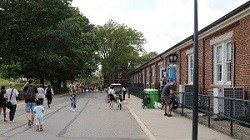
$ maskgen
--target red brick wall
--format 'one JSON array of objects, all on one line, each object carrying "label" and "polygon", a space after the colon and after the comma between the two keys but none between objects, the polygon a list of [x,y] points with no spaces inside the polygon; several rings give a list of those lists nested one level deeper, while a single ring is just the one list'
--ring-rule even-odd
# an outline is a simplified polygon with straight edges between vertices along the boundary
[{"label": "red brick wall", "polygon": [[244,18],[245,19],[240,20],[239,25],[234,30],[234,34],[233,38],[235,43],[235,50],[236,54],[235,63],[235,85],[238,86],[243,86],[246,88],[247,94],[246,92],[247,99],[250,99],[250,93],[249,95],[250,85],[250,52],[249,54],[250,48],[250,15]]},{"label": "red brick wall", "polygon": [[186,51],[190,49],[191,47],[192,49],[192,45],[189,46],[184,49],[180,51],[180,58],[179,62],[180,68],[179,66],[180,70],[180,77],[179,79],[180,83],[178,84],[183,85],[184,85],[188,83],[188,59],[186,53]]},{"label": "red brick wall", "polygon": [[[250,48],[250,15],[245,17],[240,20],[210,35],[203,38],[199,38],[199,45],[198,50],[199,56],[198,61],[199,67],[198,65],[199,71],[199,91],[204,93],[207,90],[211,90],[214,88],[211,86],[213,83],[213,46],[210,46],[210,40],[220,36],[233,30],[233,37],[232,41],[235,45],[236,56],[235,61],[235,86],[243,86],[246,90],[246,95],[247,99],[250,99],[250,92],[249,94],[250,86],[250,52],[249,54]],[[178,50],[179,60],[178,59],[179,71],[176,73],[179,74],[178,84],[184,85],[188,83],[188,69],[187,64],[188,66],[186,51],[194,46],[193,45],[189,45],[180,50]],[[155,68],[156,76],[156,86],[158,86],[157,82],[159,81],[159,70],[158,63],[155,63],[156,69]],[[164,67],[168,67],[168,56],[163,59],[165,63]],[[150,85],[145,85],[149,88]],[[232,73],[233,75],[233,70]]]}]

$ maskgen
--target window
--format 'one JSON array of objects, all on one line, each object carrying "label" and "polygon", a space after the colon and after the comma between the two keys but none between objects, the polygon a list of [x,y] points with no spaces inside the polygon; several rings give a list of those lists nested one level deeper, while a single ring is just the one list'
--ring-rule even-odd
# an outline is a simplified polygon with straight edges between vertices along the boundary
[{"label": "window", "polygon": [[214,56],[215,61],[214,68],[214,74],[215,84],[231,84],[231,53],[232,45],[230,41],[227,41],[214,45],[214,51],[215,49]]},{"label": "window", "polygon": [[149,69],[147,69],[146,76],[146,83],[149,84],[150,78],[150,73]]},{"label": "window", "polygon": [[142,83],[145,84],[145,78],[144,69],[142,72]]},{"label": "window", "polygon": [[155,66],[153,65],[151,69],[152,70],[151,73],[152,76],[150,77],[152,78],[151,81],[152,84],[155,83]]},{"label": "window", "polygon": [[227,81],[231,81],[231,52],[232,46],[231,42],[227,42],[229,43],[226,43],[226,53],[227,51],[226,60],[226,65],[227,77]]},{"label": "window", "polygon": [[191,54],[189,54],[188,57],[188,84],[193,84],[193,79],[194,65],[194,57],[193,53]]}]

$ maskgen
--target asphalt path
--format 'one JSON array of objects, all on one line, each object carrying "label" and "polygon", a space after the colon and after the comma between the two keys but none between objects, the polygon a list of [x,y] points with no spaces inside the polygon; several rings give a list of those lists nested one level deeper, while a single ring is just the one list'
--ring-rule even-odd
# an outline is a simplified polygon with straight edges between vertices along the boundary
[{"label": "asphalt path", "polygon": [[111,110],[108,106],[104,99],[105,99],[106,93],[92,92],[90,93],[80,93],[77,97],[77,108],[75,112],[68,110],[70,109],[69,102],[69,96],[63,96],[54,98],[52,103],[51,108],[47,108],[45,100],[44,105],[45,109],[44,124],[44,131],[36,132],[36,126],[28,127],[27,122],[25,111],[25,104],[19,101],[18,105],[16,115],[13,123],[7,122],[2,122],[2,116],[1,114],[0,131],[0,140],[27,140],[31,139],[42,140],[46,139],[49,140],[69,140],[73,139],[90,140],[122,140],[126,139],[135,140],[142,140],[147,139],[147,136],[130,113],[124,104],[122,110],[119,110],[115,104],[114,105],[115,108]]}]

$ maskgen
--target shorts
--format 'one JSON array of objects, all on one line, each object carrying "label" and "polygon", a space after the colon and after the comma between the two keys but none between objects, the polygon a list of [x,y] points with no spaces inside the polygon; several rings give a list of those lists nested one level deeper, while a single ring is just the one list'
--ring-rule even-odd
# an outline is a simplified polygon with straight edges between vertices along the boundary
[{"label": "shorts", "polygon": [[161,98],[163,106],[164,105],[170,105],[170,101],[168,96],[162,96]]},{"label": "shorts", "polygon": [[109,97],[110,101],[114,101],[115,99],[114,95],[113,94],[109,94]]},{"label": "shorts", "polygon": [[30,113],[28,112],[34,113],[33,110],[36,105],[35,102],[27,102],[26,105],[26,113]]},{"label": "shorts", "polygon": [[36,118],[36,125],[43,125],[43,118]]}]

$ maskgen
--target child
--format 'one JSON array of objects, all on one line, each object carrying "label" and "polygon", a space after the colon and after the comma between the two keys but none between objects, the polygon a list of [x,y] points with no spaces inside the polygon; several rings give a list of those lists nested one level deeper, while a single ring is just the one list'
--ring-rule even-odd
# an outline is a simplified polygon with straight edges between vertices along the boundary
[{"label": "child", "polygon": [[34,111],[36,118],[36,123],[37,129],[36,130],[37,132],[42,131],[43,131],[42,125],[43,123],[44,109],[42,105],[41,106],[41,101],[39,100],[37,100],[36,104],[37,104],[33,111]]}]

